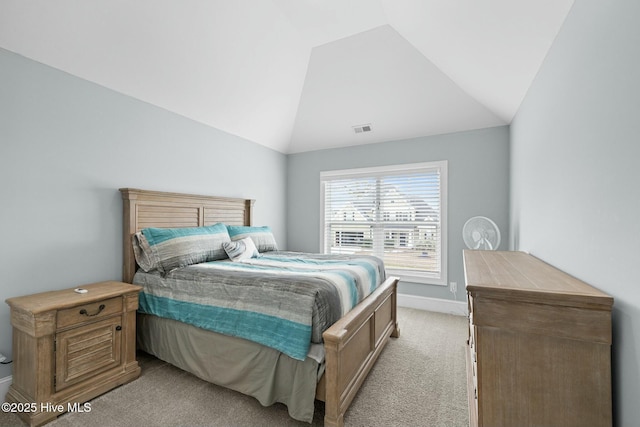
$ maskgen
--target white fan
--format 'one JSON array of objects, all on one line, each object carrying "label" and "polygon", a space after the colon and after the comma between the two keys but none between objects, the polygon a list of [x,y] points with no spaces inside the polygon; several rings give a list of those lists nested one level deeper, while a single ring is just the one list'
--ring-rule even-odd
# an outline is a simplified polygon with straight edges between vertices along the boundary
[{"label": "white fan", "polygon": [[499,229],[495,223],[489,218],[481,216],[471,217],[464,225],[462,234],[465,244],[469,249],[480,250],[496,250],[500,243],[501,238]]}]

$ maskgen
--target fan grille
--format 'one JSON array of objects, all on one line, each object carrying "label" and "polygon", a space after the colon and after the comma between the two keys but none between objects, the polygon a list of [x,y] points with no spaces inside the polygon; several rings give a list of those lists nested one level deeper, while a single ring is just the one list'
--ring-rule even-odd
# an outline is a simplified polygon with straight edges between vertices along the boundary
[{"label": "fan grille", "polygon": [[489,218],[480,216],[469,218],[463,227],[463,237],[465,244],[469,249],[484,250],[497,250],[499,246],[501,238],[499,229],[495,223]]}]

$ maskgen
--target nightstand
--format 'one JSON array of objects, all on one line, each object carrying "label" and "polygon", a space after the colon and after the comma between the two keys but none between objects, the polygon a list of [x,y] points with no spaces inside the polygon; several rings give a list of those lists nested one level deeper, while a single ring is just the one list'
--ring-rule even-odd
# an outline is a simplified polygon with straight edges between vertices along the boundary
[{"label": "nightstand", "polygon": [[13,379],[5,400],[27,409],[17,414],[32,426],[39,426],[67,411],[81,408],[83,403],[139,376],[140,368],[135,358],[136,313],[140,286],[119,282],[109,281],[82,286],[84,293],[77,292],[73,289],[54,291],[7,299],[11,312],[11,323],[13,327]]}]

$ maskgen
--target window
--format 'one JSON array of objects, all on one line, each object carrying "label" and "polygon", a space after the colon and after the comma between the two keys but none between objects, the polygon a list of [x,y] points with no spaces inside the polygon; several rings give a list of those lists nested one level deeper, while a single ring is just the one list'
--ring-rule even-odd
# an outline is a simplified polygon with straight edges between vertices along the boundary
[{"label": "window", "polygon": [[446,207],[447,161],[323,172],[320,177],[321,185],[321,252],[335,254],[373,254],[384,260],[388,274],[398,276],[407,281],[446,285]]}]

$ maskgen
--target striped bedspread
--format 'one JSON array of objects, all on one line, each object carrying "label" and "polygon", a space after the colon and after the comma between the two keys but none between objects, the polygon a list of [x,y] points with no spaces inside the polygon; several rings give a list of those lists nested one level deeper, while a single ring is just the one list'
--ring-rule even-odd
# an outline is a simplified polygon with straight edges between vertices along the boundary
[{"label": "striped bedspread", "polygon": [[235,262],[229,260],[208,262],[177,269],[163,277],[160,273],[137,272],[133,282],[144,287],[140,295],[139,311],[188,323],[198,327],[229,335],[247,339],[276,349],[295,359],[303,360],[307,355],[311,342],[320,343],[324,331],[366,297],[385,280],[384,265],[379,258],[363,255],[325,255],[288,252],[266,252],[259,257]]}]

